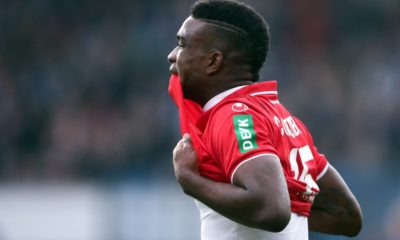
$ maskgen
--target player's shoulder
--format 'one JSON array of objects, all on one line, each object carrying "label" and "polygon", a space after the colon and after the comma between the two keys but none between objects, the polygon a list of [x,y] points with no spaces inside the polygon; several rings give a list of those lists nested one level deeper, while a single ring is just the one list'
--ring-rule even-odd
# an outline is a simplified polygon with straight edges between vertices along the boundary
[{"label": "player's shoulder", "polygon": [[221,114],[221,113],[228,114],[247,113],[256,112],[259,106],[251,99],[247,96],[240,96],[242,97],[230,98],[222,101],[215,106],[214,107],[214,113]]}]

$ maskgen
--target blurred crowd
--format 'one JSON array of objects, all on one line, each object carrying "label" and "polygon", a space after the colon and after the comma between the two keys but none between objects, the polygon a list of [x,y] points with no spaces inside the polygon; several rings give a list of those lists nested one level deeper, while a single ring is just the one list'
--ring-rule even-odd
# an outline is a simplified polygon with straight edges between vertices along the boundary
[{"label": "blurred crowd", "polygon": [[[42,0],[36,1],[16,1],[6,0],[0,3],[0,178],[8,180],[32,179],[109,180],[127,178],[147,179],[156,176],[173,177],[170,165],[171,151],[179,137],[178,121],[175,108],[167,93],[169,75],[166,55],[175,47],[176,33],[181,23],[189,14],[190,1],[129,1],[81,0],[59,1]],[[273,0],[267,1],[248,1],[269,21],[272,38],[271,52],[262,71],[262,79],[278,79],[280,98],[310,129],[321,152],[326,153],[331,161],[338,164],[350,162],[359,168],[374,169],[383,165],[399,166],[400,140],[400,40],[400,2],[387,0],[377,1]]]},{"label": "blurred crowd", "polygon": [[[182,22],[189,14],[191,1],[179,0],[163,1],[123,0],[119,1],[91,0],[53,1],[49,0],[23,1],[1,0],[0,5],[0,177],[1,181],[76,181],[91,180],[105,182],[123,180],[144,182],[154,178],[170,181],[174,179],[171,163],[171,152],[179,138],[179,128],[176,108],[167,94],[169,76],[167,55],[176,46],[176,33]],[[270,54],[262,71],[262,80],[278,79],[280,100],[308,126],[320,151],[326,154],[331,163],[339,168],[360,200],[369,226],[379,226],[365,229],[364,239],[382,239],[382,231],[386,232],[386,240],[398,239],[400,199],[398,169],[400,169],[400,2],[395,0],[335,0],[272,0],[262,1],[248,0],[268,21],[272,38]]]}]

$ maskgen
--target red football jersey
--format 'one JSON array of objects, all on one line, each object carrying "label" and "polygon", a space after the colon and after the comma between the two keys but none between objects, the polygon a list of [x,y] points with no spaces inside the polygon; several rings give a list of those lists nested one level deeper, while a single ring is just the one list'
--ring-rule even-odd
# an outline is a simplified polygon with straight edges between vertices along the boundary
[{"label": "red football jersey", "polygon": [[177,80],[171,79],[170,92],[180,109],[182,133],[189,132],[192,137],[196,151],[199,156],[199,170],[202,175],[216,181],[225,182],[231,182],[237,168],[243,163],[262,155],[273,155],[279,158],[285,175],[290,196],[292,212],[307,216],[309,215],[312,202],[319,190],[315,181],[325,173],[328,166],[327,159],[317,151],[309,132],[302,122],[295,117],[279,102],[277,92],[277,85],[276,81],[257,83],[232,90],[216,96],[207,103],[203,112],[196,103],[186,100],[178,100],[176,92],[181,91],[178,77]]}]

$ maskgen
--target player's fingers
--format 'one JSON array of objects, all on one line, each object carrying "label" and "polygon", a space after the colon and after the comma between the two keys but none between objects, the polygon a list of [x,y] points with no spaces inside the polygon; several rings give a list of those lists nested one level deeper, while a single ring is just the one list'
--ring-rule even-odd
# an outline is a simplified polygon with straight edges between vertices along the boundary
[{"label": "player's fingers", "polygon": [[182,140],[183,148],[188,147],[192,147],[192,141],[190,135],[186,133],[185,135],[184,133]]}]

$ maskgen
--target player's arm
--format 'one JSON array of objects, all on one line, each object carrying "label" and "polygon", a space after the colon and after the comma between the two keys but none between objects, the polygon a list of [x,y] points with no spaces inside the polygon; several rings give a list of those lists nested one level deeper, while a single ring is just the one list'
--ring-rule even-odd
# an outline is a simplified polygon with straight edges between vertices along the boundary
[{"label": "player's arm", "polygon": [[338,172],[330,165],[328,169],[322,178],[318,180],[318,184],[320,191],[314,201],[309,219],[309,230],[331,234],[351,236],[356,236],[360,231],[362,227],[362,215],[360,207],[356,199]]},{"label": "player's arm", "polygon": [[244,225],[269,231],[277,232],[284,229],[290,220],[290,202],[286,183],[279,159],[273,156],[263,155],[255,158],[241,165],[234,174],[233,184],[223,183],[213,181],[200,175],[197,170],[197,156],[191,144],[190,138],[185,135],[183,139],[178,143],[174,150],[173,159],[175,174],[184,192],[189,195],[199,200],[224,216]]}]

